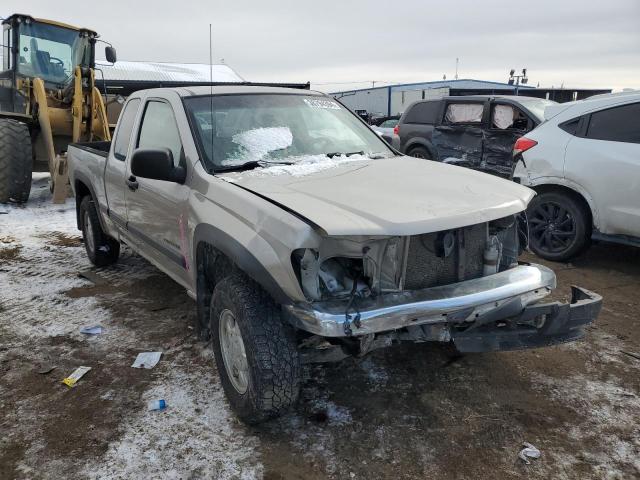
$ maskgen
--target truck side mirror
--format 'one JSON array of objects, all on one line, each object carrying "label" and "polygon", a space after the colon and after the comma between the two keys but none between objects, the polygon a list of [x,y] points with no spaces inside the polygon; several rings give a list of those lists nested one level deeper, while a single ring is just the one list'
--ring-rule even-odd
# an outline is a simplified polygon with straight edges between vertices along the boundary
[{"label": "truck side mirror", "polygon": [[131,172],[134,176],[139,177],[172,182],[183,184],[186,178],[186,170],[182,167],[174,167],[172,151],[167,148],[149,149],[143,148],[134,151],[131,160]]},{"label": "truck side mirror", "polygon": [[116,49],[115,48],[111,46],[107,46],[106,48],[105,46],[105,55],[107,62],[112,63],[116,63],[117,59]]}]

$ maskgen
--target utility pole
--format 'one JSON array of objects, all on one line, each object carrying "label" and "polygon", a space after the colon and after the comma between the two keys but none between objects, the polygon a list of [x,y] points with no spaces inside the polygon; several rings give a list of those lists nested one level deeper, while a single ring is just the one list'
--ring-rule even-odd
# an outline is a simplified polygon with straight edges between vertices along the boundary
[{"label": "utility pole", "polygon": [[528,83],[527,73],[527,69],[523,67],[521,75],[515,75],[515,70],[511,68],[508,83],[510,85],[515,85],[515,95],[518,96],[519,92],[519,86],[521,83],[524,85]]},{"label": "utility pole", "polygon": [[372,81],[372,88],[375,88],[375,85],[376,81],[374,81],[376,80]]}]

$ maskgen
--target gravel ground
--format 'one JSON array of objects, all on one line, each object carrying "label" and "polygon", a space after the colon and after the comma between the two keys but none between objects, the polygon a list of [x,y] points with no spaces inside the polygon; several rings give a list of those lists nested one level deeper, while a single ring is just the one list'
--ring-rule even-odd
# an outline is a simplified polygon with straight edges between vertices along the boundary
[{"label": "gravel ground", "polygon": [[[604,295],[604,309],[584,341],[535,351],[474,355],[453,359],[438,345],[403,345],[337,364],[307,367],[301,400],[294,413],[252,429],[238,422],[229,409],[220,386],[209,345],[197,341],[192,329],[196,307],[178,285],[125,247],[119,264],[103,269],[91,269],[75,226],[75,204],[51,205],[45,177],[38,177],[27,207],[0,206],[0,478],[95,478],[240,479],[409,478],[474,479],[539,478],[622,479],[640,477],[640,359],[629,354],[640,355],[640,250],[612,245],[597,245],[572,264],[550,264],[559,275],[558,297],[567,296],[572,282]],[[130,368],[138,352],[162,350],[161,362],[151,371]],[[516,457],[524,440],[540,448],[542,456],[527,466]],[[82,365],[93,367],[72,389],[60,380]],[[80,334],[79,328],[101,324],[104,333],[93,337]],[[166,399],[167,410],[147,412],[148,400]],[[77,275],[87,270],[98,276],[95,284]]]}]

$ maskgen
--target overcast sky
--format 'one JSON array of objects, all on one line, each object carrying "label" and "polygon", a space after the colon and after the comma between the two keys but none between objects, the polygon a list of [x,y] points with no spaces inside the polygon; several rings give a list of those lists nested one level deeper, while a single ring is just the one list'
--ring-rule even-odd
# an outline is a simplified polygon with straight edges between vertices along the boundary
[{"label": "overcast sky", "polygon": [[[467,0],[433,1],[328,0],[311,2],[254,0],[138,1],[111,0],[107,2],[34,0],[1,0],[0,17],[18,12],[92,28],[117,48],[119,59],[176,62],[208,62],[209,23],[213,23],[213,54],[215,63],[222,58],[248,81],[312,82],[314,88],[326,91],[344,90],[376,84],[428,81],[454,77],[456,56],[460,59],[458,77],[506,82],[510,68],[528,68],[530,84],[547,87],[640,88],[640,0],[538,0],[534,2],[508,2]],[[101,49],[97,58],[104,58]]]}]

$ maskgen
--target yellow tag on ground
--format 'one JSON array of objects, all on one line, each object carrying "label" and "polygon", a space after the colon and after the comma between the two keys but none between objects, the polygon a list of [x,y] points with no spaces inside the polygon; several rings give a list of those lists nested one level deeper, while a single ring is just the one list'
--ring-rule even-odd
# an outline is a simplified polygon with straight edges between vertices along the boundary
[{"label": "yellow tag on ground", "polygon": [[72,374],[62,380],[62,384],[63,383],[70,387],[74,387],[78,380],[91,369],[91,367],[81,366],[75,370]]}]

